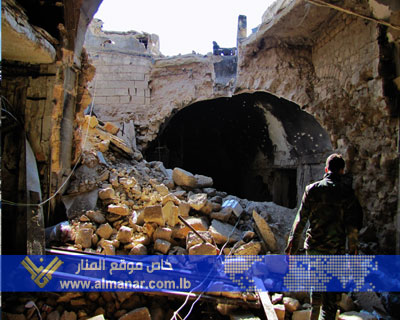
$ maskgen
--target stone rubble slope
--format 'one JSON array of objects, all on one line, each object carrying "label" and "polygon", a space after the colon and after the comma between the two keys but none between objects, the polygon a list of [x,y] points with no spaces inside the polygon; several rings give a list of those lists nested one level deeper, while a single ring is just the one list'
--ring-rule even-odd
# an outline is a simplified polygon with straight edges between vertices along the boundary
[{"label": "stone rubble slope", "polygon": [[[233,253],[233,248],[242,254],[283,253],[285,241],[295,214],[295,210],[282,207],[270,202],[255,202],[237,198],[212,188],[212,178],[192,173],[180,168],[166,169],[161,161],[146,162],[138,150],[133,150],[121,139],[115,136],[119,129],[109,123],[101,125],[95,117],[87,116],[83,130],[89,130],[80,167],[76,171],[63,198],[71,226],[70,242],[64,245],[69,249],[101,254],[216,254],[217,246],[221,247],[227,240],[238,218],[231,207],[221,207],[229,200],[236,200],[241,211],[240,222],[230,238],[223,254]],[[212,247],[198,242],[194,250],[191,241],[197,242],[196,237],[190,237],[191,230],[180,221],[178,216],[184,217],[188,224],[196,230],[204,232],[211,239]],[[253,210],[268,227],[272,236],[273,243],[265,243],[271,239],[255,232],[264,232],[263,228],[255,230],[253,216]]]},{"label": "stone rubble slope", "polygon": [[[180,168],[168,169],[159,161],[147,162],[139,151],[130,149],[128,142],[116,137],[119,129],[110,123],[101,125],[95,117],[87,116],[83,130],[89,132],[83,148],[81,164],[75,172],[63,199],[66,205],[69,222],[65,222],[53,229],[48,243],[62,248],[106,255],[141,255],[154,254],[183,255],[217,255],[223,245],[228,242],[221,254],[247,255],[270,254],[283,254],[285,245],[296,211],[268,202],[256,202],[238,198],[212,187],[212,178],[192,173]],[[82,306],[89,303],[106,301],[106,309],[98,307],[92,315],[104,315],[108,318],[135,318],[136,313],[145,319],[154,319],[155,309],[149,308],[149,302],[137,303],[139,299],[146,300],[138,294],[119,292],[113,293],[104,292],[100,293],[73,293],[61,294],[56,302],[72,306]],[[278,319],[289,319],[308,319],[309,301],[307,295],[286,293],[271,296]],[[256,293],[216,292],[210,294],[227,298],[238,298],[245,301],[254,301],[258,299]],[[238,305],[219,303],[217,309],[221,315],[230,315],[232,319],[239,309]],[[205,243],[178,218],[180,216],[205,239]],[[123,309],[124,301],[133,301],[132,308]],[[240,219],[236,229],[232,231],[239,215]],[[354,303],[351,308],[341,308],[346,311],[354,310]],[[68,312],[64,311],[62,317],[67,318]],[[347,301],[353,302],[346,294]]]}]

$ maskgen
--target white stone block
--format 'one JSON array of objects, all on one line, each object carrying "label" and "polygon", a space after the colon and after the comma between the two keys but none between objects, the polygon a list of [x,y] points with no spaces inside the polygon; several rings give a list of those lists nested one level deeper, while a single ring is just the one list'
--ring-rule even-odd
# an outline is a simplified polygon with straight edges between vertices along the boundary
[{"label": "white stone block", "polygon": [[231,199],[223,202],[221,211],[222,210],[232,210],[233,213],[238,217],[243,212],[243,208],[242,207],[237,200]]}]

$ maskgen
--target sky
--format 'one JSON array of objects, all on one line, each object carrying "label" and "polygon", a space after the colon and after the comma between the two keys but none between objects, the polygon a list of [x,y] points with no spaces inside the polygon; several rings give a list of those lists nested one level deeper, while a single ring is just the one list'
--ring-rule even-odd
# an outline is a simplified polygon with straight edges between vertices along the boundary
[{"label": "sky", "polygon": [[198,1],[178,0],[103,0],[95,17],[103,21],[103,31],[127,31],[132,30],[140,32],[155,33],[160,37],[160,50],[163,55],[168,56],[192,53],[192,51],[202,54],[212,53],[212,42],[216,41],[220,47],[236,47],[236,42],[238,15],[247,15],[247,35],[251,35],[251,29],[261,24],[262,16],[273,0],[202,0]]}]

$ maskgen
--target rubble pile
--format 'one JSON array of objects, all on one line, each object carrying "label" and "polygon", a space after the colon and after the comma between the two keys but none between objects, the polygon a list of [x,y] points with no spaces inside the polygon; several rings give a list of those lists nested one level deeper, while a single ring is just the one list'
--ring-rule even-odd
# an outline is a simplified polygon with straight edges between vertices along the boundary
[{"label": "rubble pile", "polygon": [[[166,169],[161,161],[146,162],[138,150],[132,150],[127,142],[117,136],[119,128],[110,123],[101,123],[93,116],[86,116],[82,132],[83,140],[81,163],[74,173],[63,199],[68,220],[46,230],[47,245],[87,253],[110,255],[215,255],[219,254],[234,255],[283,254],[285,244],[296,210],[282,207],[270,202],[254,202],[238,198],[213,188],[212,178],[188,172],[180,168]],[[108,319],[170,319],[183,300],[170,297],[162,297],[149,293],[116,292],[68,293],[46,293],[6,299],[5,309],[14,304],[16,313],[7,313],[7,319],[24,320],[39,320],[36,308],[28,308],[23,304],[30,300],[35,302],[41,313],[41,319],[60,320],[93,319],[97,320]],[[214,319],[261,319],[265,317],[257,293],[216,292],[207,294],[215,301],[201,306],[202,310],[210,308]],[[308,319],[310,306],[307,294],[294,296],[270,293],[273,307],[279,319]],[[208,315],[195,315],[193,319],[207,319]],[[253,303],[251,310],[246,303]]]},{"label": "rubble pile", "polygon": [[[111,255],[164,254],[217,254],[223,245],[228,242],[222,254],[256,255],[262,253],[282,253],[286,236],[294,217],[294,210],[278,206],[272,203],[259,203],[237,198],[212,188],[213,183],[212,178],[188,172],[180,168],[166,169],[161,162],[144,160],[138,150],[133,150],[121,139],[116,136],[119,129],[110,123],[101,125],[95,117],[86,116],[86,120],[83,130],[88,132],[80,167],[76,171],[63,198],[71,226],[69,243],[62,245],[68,249],[79,250],[85,252]],[[204,243],[192,232],[191,228],[201,232],[208,242]],[[238,226],[234,227],[239,218]],[[186,220],[182,222],[179,217]]]},{"label": "rubble pile", "polygon": [[[119,292],[80,292],[58,293],[44,292],[42,293],[33,293],[5,296],[2,314],[6,320],[38,320],[42,319],[53,320],[101,320],[108,319],[131,320],[170,320],[175,312],[181,305],[184,299],[153,295],[149,293]],[[240,320],[251,319],[256,320],[267,319],[261,307],[250,308],[243,303],[238,303],[233,299],[228,299],[224,301],[220,298],[212,302],[204,302],[199,304],[199,310],[192,313],[188,319],[221,319]],[[308,294],[303,292],[297,293],[270,293],[271,305],[279,320],[309,320],[311,307]],[[374,311],[369,312],[365,310],[358,312],[352,310],[360,310],[360,306],[356,306],[350,296],[343,293],[339,305],[341,312],[337,319],[342,320],[358,319],[363,320],[374,320],[382,318]],[[183,310],[182,314],[186,314],[190,306]]]}]

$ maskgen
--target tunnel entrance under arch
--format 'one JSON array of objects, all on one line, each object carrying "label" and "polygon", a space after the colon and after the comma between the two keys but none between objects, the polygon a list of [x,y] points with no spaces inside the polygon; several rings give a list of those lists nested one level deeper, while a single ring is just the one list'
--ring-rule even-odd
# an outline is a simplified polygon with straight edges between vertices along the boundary
[{"label": "tunnel entrance under arch", "polygon": [[233,195],[253,201],[272,201],[277,204],[291,208],[296,207],[306,184],[321,173],[321,165],[326,153],[332,150],[328,134],[311,115],[301,110],[298,105],[267,93],[258,92],[251,94],[242,94],[227,98],[219,98],[195,103],[177,112],[164,122],[156,139],[151,142],[145,152],[145,158],[149,161],[162,161],[167,168],[180,167],[193,173],[213,177],[215,188]]}]

